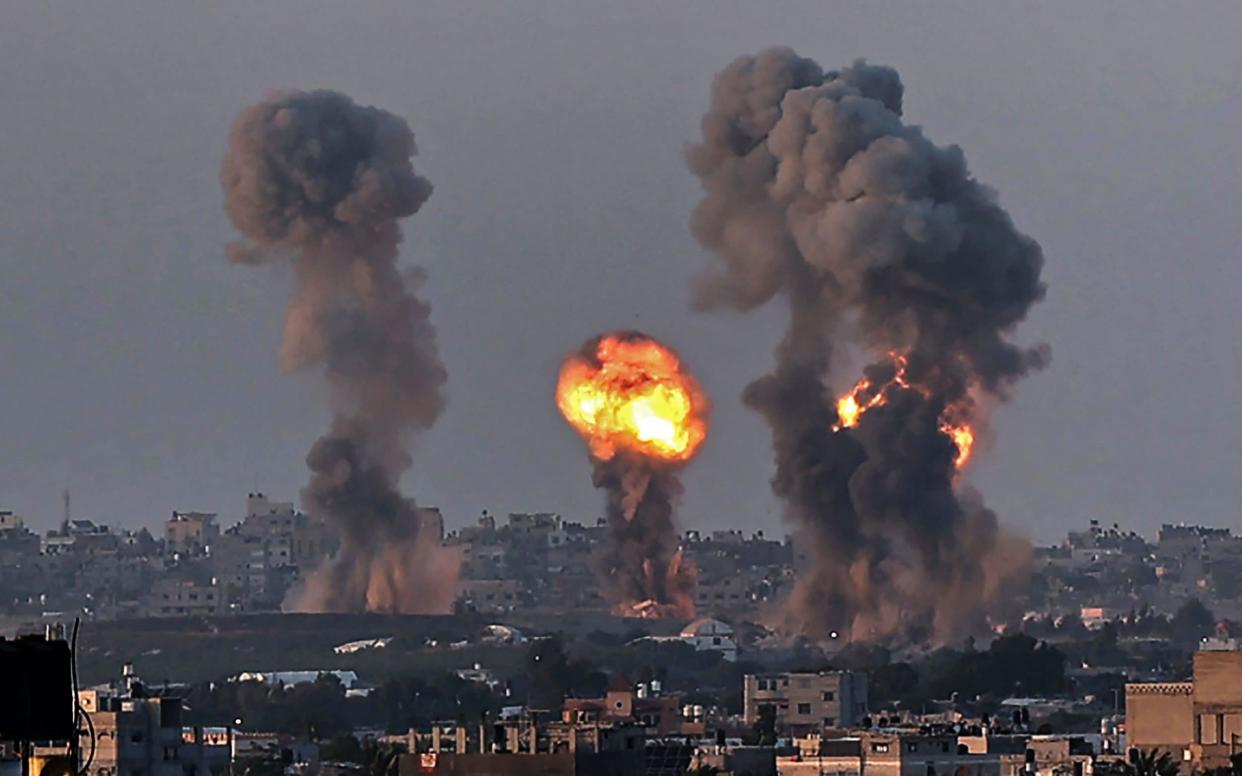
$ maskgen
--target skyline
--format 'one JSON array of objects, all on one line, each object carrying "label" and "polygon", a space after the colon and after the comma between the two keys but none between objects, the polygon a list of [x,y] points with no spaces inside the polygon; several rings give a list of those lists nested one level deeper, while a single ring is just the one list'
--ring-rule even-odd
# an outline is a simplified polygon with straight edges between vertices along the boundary
[{"label": "skyline", "polygon": [[[1044,248],[1049,295],[1017,333],[1021,343],[1050,342],[1053,360],[996,413],[997,443],[968,474],[1003,520],[1042,543],[1093,518],[1149,533],[1163,521],[1238,526],[1234,505],[1242,492],[1229,466],[1237,415],[1229,390],[1242,370],[1228,312],[1242,281],[1231,253],[1236,239],[1227,187],[1240,152],[1228,142],[1239,120],[1224,107],[1240,88],[1226,79],[1242,61],[1221,24],[1181,18],[1171,9],[1120,20],[1092,7],[1072,21],[1051,10],[1024,8],[1025,30],[1000,11],[842,8],[774,14],[740,5],[727,15],[693,3],[677,9],[618,9],[604,26],[569,6],[485,7],[472,19],[446,6],[378,7],[363,18],[326,6],[297,16],[297,36],[279,9],[76,9],[72,17],[44,8],[14,8],[0,51],[18,89],[0,124],[8,141],[0,170],[11,181],[0,208],[0,252],[11,297],[0,308],[0,349],[11,366],[2,384],[11,407],[0,428],[15,450],[0,467],[0,506],[17,510],[41,531],[58,521],[61,489],[72,489],[76,515],[124,527],[150,525],[174,509],[231,512],[249,489],[295,500],[305,479],[304,453],[327,419],[314,377],[282,375],[274,364],[287,283],[279,271],[231,272],[223,250],[230,237],[217,180],[229,123],[238,110],[276,88],[337,88],[404,117],[419,138],[419,166],[438,187],[425,209],[403,224],[402,265],[422,264],[448,375],[446,415],[419,445],[405,491],[443,510],[453,528],[481,511],[554,511],[584,521],[602,512],[577,440],[558,418],[553,393],[559,361],[588,335],[612,328],[641,328],[679,350],[697,371],[715,406],[711,437],[685,476],[682,528],[786,531],[767,485],[773,466],[769,434],[739,399],[742,387],[769,367],[783,312],[776,304],[748,317],[691,312],[688,284],[709,261],[690,235],[689,216],[700,194],[680,155],[707,103],[712,74],[737,55],[785,43],[831,67],[860,58],[898,68],[908,88],[907,117],[940,143],[962,145],[975,174]],[[1099,60],[1066,61],[1057,47]],[[496,49],[476,59],[465,44]]]}]

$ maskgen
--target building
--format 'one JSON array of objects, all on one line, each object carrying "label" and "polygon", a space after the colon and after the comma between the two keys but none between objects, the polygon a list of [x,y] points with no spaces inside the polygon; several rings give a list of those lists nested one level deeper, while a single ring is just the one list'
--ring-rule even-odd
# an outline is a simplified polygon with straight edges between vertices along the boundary
[{"label": "building", "polygon": [[460,579],[457,597],[461,604],[468,609],[480,612],[499,613],[509,612],[519,605],[523,597],[524,585],[517,579]]},{"label": "building", "polygon": [[940,735],[901,730],[863,731],[860,735],[834,738],[809,737],[797,739],[798,752],[778,758],[777,765],[782,776],[850,776],[1019,776],[1025,757],[1021,755],[970,752],[951,734]]},{"label": "building", "polygon": [[478,724],[435,722],[429,731],[420,731],[410,737],[410,754],[401,756],[398,762],[398,776],[420,776],[427,773],[454,776],[642,776],[646,773],[647,748],[643,728],[621,725],[542,722],[523,714],[517,718],[494,722],[480,720]]},{"label": "building", "polygon": [[687,625],[679,634],[679,640],[692,646],[698,651],[712,651],[720,653],[724,660],[732,662],[737,660],[738,650],[734,629],[725,622],[711,618],[700,618]]},{"label": "building", "polygon": [[227,728],[185,727],[181,720],[182,705],[180,698],[167,696],[151,697],[132,673],[127,671],[125,690],[97,689],[79,691],[79,701],[94,733],[94,740],[85,734],[80,745],[84,755],[93,752],[90,767],[86,772],[90,776],[221,776],[230,772],[231,754],[231,730]]},{"label": "building", "polygon": [[1187,682],[1136,683],[1126,685],[1126,720],[1127,746],[1131,749],[1168,751],[1187,771],[1230,767],[1230,756],[1242,750],[1242,651],[1199,651],[1194,655],[1192,680]]},{"label": "building", "polygon": [[169,554],[178,554],[186,556],[204,555],[219,535],[219,528],[215,521],[216,517],[215,513],[187,512],[174,511],[171,518],[165,523],[165,535],[166,549]]},{"label": "building", "polygon": [[564,722],[579,725],[602,724],[618,726],[638,726],[655,736],[670,735],[680,733],[682,720],[680,699],[676,696],[663,696],[659,694],[659,682],[635,686],[623,677],[617,677],[608,689],[604,698],[569,698],[564,701],[562,716]]},{"label": "building", "polygon": [[767,713],[772,713],[778,730],[804,734],[817,732],[825,728],[842,728],[856,726],[868,712],[867,682],[865,674],[847,671],[822,671],[814,673],[793,673],[749,674],[744,677],[744,711],[746,724],[754,725]]},{"label": "building", "polygon": [[147,617],[190,616],[208,616],[219,615],[225,611],[223,594],[221,589],[214,580],[202,581],[190,577],[164,576],[154,581],[143,605],[143,615]]}]

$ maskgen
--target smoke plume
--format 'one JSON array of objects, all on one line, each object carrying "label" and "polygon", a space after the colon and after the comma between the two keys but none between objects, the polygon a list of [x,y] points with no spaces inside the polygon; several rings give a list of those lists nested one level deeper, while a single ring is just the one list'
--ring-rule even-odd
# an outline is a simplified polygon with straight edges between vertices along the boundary
[{"label": "smoke plume", "polygon": [[[1016,228],[992,191],[972,178],[958,146],[939,147],[902,119],[903,86],[895,70],[859,61],[839,71],[829,71],[783,47],[733,61],[714,81],[700,141],[687,150],[687,161],[705,191],[691,223],[696,238],[720,260],[694,288],[699,308],[751,310],[780,295],[791,311],[774,370],[748,386],[743,399],[771,425],[776,461],[773,489],[813,553],[813,569],[801,575],[787,613],[789,627],[816,637],[839,631],[853,637],[942,637],[971,625],[1025,572],[1026,543],[1004,532],[978,495],[959,483],[958,467],[965,459],[953,429],[973,433],[1018,379],[1047,361],[1047,348],[1022,349],[1007,337],[1044,293],[1041,249]],[[855,390],[862,402],[857,417],[843,419],[828,380],[841,390],[849,353],[834,353],[833,343],[848,343],[872,358]]]},{"label": "smoke plume", "polygon": [[594,485],[607,493],[606,521],[610,537],[597,561],[604,594],[619,615],[652,617],[693,617],[695,572],[690,563],[683,563],[673,509],[682,492],[680,472],[706,438],[710,405],[705,393],[674,351],[654,339],[636,332],[614,332],[590,339],[561,365],[556,398],[562,414],[589,445]]},{"label": "smoke plume", "polygon": [[409,468],[412,437],[432,424],[443,410],[446,373],[437,353],[429,306],[415,294],[422,276],[418,270],[403,274],[396,264],[401,233],[397,221],[418,211],[432,193],[432,184],[415,172],[410,159],[416,152],[413,134],[403,119],[333,91],[282,92],[244,110],[234,122],[221,176],[228,216],[246,240],[229,246],[229,258],[243,265],[288,258],[296,285],[286,311],[280,358],[285,371],[321,368],[330,386],[334,416],[330,430],[313,445],[307,457],[310,479],[301,496],[305,507],[336,525],[342,539],[338,555],[312,575],[293,607],[306,611],[376,611],[409,613],[446,611],[455,593],[456,564],[424,526],[418,508],[398,490],[399,477]]},{"label": "smoke plume", "polygon": [[682,561],[678,531],[674,519],[674,506],[683,491],[678,470],[671,463],[658,462],[628,453],[622,453],[610,460],[593,459],[593,484],[607,494],[606,517],[609,537],[598,560],[597,570],[605,598],[616,603],[620,614],[656,617],[692,617],[694,613],[695,570]]}]

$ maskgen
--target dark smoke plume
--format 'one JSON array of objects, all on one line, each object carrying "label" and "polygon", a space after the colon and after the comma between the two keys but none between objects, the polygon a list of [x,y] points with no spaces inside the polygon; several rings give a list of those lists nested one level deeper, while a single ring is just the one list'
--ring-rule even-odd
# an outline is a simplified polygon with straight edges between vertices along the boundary
[{"label": "dark smoke plume", "polygon": [[229,246],[230,259],[244,265],[288,257],[297,283],[286,312],[281,357],[284,370],[321,367],[331,387],[334,417],[330,431],[314,444],[306,459],[311,477],[301,496],[305,506],[339,528],[342,545],[336,557],[312,576],[293,607],[309,611],[435,612],[447,610],[456,591],[456,562],[423,527],[419,510],[399,492],[398,481],[411,464],[409,451],[414,434],[429,427],[442,412],[445,371],[437,351],[429,306],[415,295],[422,273],[403,274],[398,267],[399,220],[416,212],[431,194],[432,185],[413,170],[414,137],[404,120],[380,109],[356,105],[348,96],[330,91],[291,91],[274,95],[244,110],[234,122],[221,176],[228,216],[247,241]]},{"label": "dark smoke plume", "polygon": [[598,572],[606,599],[627,606],[623,613],[649,616],[692,617],[694,612],[695,571],[691,565],[682,561],[678,531],[674,519],[674,506],[683,491],[678,470],[674,465],[623,452],[609,460],[594,459],[593,484],[607,493],[607,522],[609,539],[598,561]]},{"label": "dark smoke plume", "polygon": [[[700,142],[687,149],[688,164],[705,191],[691,223],[696,237],[722,260],[694,289],[698,307],[750,310],[780,295],[790,304],[789,324],[771,373],[750,384],[743,397],[772,427],[777,468],[772,486],[814,553],[814,569],[802,575],[788,611],[789,626],[814,636],[839,631],[854,637],[943,637],[978,623],[987,608],[1024,574],[1025,543],[1005,533],[974,492],[955,486],[955,444],[938,422],[948,407],[976,427],[1016,381],[1048,358],[1046,349],[1021,349],[1007,335],[1043,295],[1041,248],[1017,230],[992,191],[972,178],[960,148],[936,146],[902,118],[903,87],[895,70],[861,62],[830,72],[782,47],[732,61],[715,79]],[[837,341],[859,345],[876,360],[863,373],[882,391],[884,402],[863,412],[854,427],[842,427],[828,379],[841,391],[851,383],[831,347]],[[904,383],[892,382],[895,356],[905,358]]]}]

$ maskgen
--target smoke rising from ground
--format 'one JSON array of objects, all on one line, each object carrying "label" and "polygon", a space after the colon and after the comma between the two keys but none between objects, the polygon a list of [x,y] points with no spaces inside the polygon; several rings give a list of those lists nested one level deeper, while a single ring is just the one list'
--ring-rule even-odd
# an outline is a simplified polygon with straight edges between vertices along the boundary
[{"label": "smoke rising from ground", "polygon": [[[695,236],[720,259],[695,287],[698,308],[750,310],[780,295],[790,304],[789,324],[772,372],[750,384],[743,397],[772,427],[776,464],[773,487],[814,556],[814,569],[802,575],[787,614],[789,627],[818,637],[837,630],[855,637],[932,637],[977,624],[982,613],[1025,573],[1026,543],[1006,534],[976,493],[956,483],[954,440],[940,428],[945,411],[977,428],[1018,379],[1047,361],[1047,350],[1016,347],[1007,336],[1044,294],[1041,249],[1017,230],[991,190],[973,179],[960,148],[936,146],[902,118],[903,87],[895,70],[861,62],[830,72],[784,47],[736,59],[715,78],[700,140],[687,150],[687,162],[705,190],[691,222]],[[883,394],[883,402],[863,412],[854,427],[841,427],[834,397],[854,382],[834,342],[858,345],[873,361],[864,372]],[[903,382],[890,382],[897,357],[904,359]]]},{"label": "smoke rising from ground", "polygon": [[[623,613],[653,616],[690,617],[694,615],[695,570],[681,560],[679,533],[674,518],[674,508],[683,491],[678,471],[670,464],[653,461],[630,453],[621,453],[610,460],[593,459],[593,484],[607,494],[606,516],[609,538],[599,559],[597,569],[606,599],[625,607]],[[646,608],[635,608],[645,602]]]},{"label": "smoke rising from ground", "polygon": [[304,611],[377,611],[410,613],[448,611],[455,593],[456,563],[424,528],[415,504],[400,493],[398,482],[411,463],[409,451],[415,434],[429,427],[443,410],[446,373],[437,351],[429,306],[415,294],[422,274],[398,269],[399,220],[418,211],[432,193],[431,183],[413,171],[414,137],[404,120],[381,109],[358,105],[345,95],[331,91],[281,92],[242,111],[233,125],[221,175],[227,215],[246,240],[229,246],[230,259],[246,265],[287,258],[293,269],[295,289],[286,311],[280,359],[285,371],[319,367],[330,384],[334,417],[329,431],[314,444],[307,457],[310,479],[301,496],[305,508],[331,522],[342,534],[337,556],[312,576],[293,606]]}]

